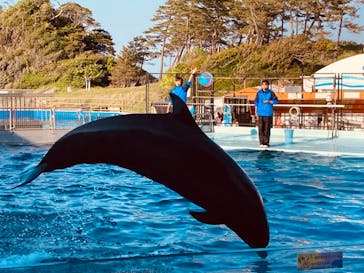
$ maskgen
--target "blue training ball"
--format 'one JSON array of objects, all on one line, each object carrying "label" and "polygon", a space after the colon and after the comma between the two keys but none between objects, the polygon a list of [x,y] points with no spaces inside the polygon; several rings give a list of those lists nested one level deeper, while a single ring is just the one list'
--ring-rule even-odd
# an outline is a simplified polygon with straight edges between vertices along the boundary
[{"label": "blue training ball", "polygon": [[198,76],[198,80],[199,84],[205,87],[208,87],[212,85],[213,83],[213,75],[211,73],[207,72],[203,72]]}]

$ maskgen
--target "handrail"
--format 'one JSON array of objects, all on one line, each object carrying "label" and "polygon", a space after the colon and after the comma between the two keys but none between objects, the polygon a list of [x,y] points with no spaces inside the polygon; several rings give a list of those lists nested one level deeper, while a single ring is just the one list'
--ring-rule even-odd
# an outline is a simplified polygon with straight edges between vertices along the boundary
[{"label": "handrail", "polygon": [[201,129],[203,131],[206,133],[208,132],[209,133],[214,132],[214,120],[212,115],[210,112],[206,112],[204,113],[198,113],[194,115],[194,119]]},{"label": "handrail", "polygon": [[[319,107],[328,108],[344,108],[345,106],[346,105],[330,104],[275,104],[274,107],[312,107],[321,108]],[[242,104],[236,103],[238,104],[224,103],[226,104],[234,106],[256,106],[253,104]]]}]

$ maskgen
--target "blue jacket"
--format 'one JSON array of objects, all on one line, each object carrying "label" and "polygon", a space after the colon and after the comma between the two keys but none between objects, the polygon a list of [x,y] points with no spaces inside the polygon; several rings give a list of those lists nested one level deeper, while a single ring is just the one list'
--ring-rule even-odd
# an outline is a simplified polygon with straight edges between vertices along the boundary
[{"label": "blue jacket", "polygon": [[[176,86],[172,89],[170,93],[172,93],[178,96],[186,103],[187,99],[187,92],[191,84],[191,82],[187,80],[184,86]],[[170,98],[169,101],[170,102],[172,102]]]},{"label": "blue jacket", "polygon": [[[273,105],[278,103],[278,100],[275,94],[272,90],[268,89],[264,92],[261,88],[257,93],[255,98],[254,105],[255,105],[258,116],[273,116],[273,112],[274,108]],[[274,104],[268,103],[264,103],[265,100],[272,100]]]}]

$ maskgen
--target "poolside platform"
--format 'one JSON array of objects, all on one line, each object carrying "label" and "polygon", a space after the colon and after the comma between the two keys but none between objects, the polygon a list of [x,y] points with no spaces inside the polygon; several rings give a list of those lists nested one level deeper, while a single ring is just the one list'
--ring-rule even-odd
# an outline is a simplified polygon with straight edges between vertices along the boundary
[{"label": "poolside platform", "polygon": [[[273,128],[271,131],[270,146],[268,150],[288,152],[303,152],[334,156],[339,155],[355,156],[364,157],[364,131],[338,131],[303,129],[291,129],[293,134],[292,138],[287,137],[287,133],[286,129],[280,128]],[[267,148],[259,148],[258,133],[257,128],[251,127],[225,127],[217,126],[214,133],[208,134],[214,141],[226,150],[267,150]]]},{"label": "poolside platform", "polygon": [[[273,128],[271,132],[271,146],[267,149],[272,151],[293,152],[302,152],[313,153],[331,156],[342,155],[364,157],[364,131],[338,131],[303,129],[291,129],[292,138],[287,137],[287,130],[282,128]],[[232,127],[214,126],[214,133],[207,133],[217,144],[227,150],[265,150],[268,148],[259,148],[257,127]],[[13,131],[0,130],[0,144],[5,145],[23,145],[46,146],[51,145],[72,129],[57,129],[53,130],[45,129],[18,129]]]},{"label": "poolside platform", "polygon": [[51,145],[55,142],[66,133],[72,129],[57,129],[53,130],[49,129],[18,129],[16,130],[0,130],[0,145],[25,145],[44,146]]}]

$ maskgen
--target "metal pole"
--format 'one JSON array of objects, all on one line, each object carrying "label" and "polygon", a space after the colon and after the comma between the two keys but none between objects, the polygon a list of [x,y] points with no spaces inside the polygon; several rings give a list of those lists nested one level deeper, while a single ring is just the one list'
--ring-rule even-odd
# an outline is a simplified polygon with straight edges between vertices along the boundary
[{"label": "metal pole", "polygon": [[13,99],[11,95],[10,98],[10,102],[9,117],[9,130],[12,130],[12,125],[13,127],[12,120],[12,109],[13,105],[12,101]]},{"label": "metal pole", "polygon": [[146,78],[145,93],[145,113],[149,113],[149,75],[150,74],[146,73]]}]

